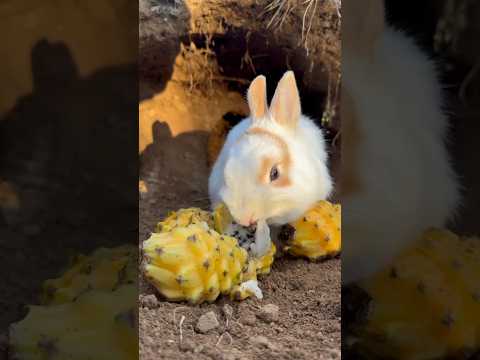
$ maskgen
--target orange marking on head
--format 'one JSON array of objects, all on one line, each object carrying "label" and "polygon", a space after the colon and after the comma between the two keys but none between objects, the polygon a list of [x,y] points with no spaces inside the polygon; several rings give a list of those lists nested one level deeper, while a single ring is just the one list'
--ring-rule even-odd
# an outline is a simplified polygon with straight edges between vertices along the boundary
[{"label": "orange marking on head", "polygon": [[281,187],[285,187],[291,185],[290,175],[291,161],[290,152],[289,154],[288,146],[284,140],[275,134],[265,129],[255,127],[248,130],[245,134],[246,136],[250,135],[267,137],[277,145],[282,152],[281,159],[278,161],[269,156],[265,156],[262,160],[260,169],[257,175],[257,181],[261,184],[266,184],[270,183],[270,173],[273,166],[277,164],[280,175],[278,179],[272,182],[272,186]]}]

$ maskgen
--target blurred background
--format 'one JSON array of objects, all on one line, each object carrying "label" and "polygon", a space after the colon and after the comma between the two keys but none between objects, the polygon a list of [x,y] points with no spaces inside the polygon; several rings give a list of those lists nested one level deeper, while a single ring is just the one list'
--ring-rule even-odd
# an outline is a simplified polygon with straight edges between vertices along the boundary
[{"label": "blurred background", "polygon": [[477,217],[480,212],[480,172],[478,165],[480,126],[480,49],[478,40],[480,36],[480,2],[470,0],[444,0],[402,1],[386,0],[387,16],[391,23],[413,35],[421,45],[437,63],[446,93],[446,99],[445,108],[450,117],[450,122],[452,133],[450,140],[454,166],[459,174],[464,188],[464,203],[458,215],[457,222],[451,225],[452,229],[464,235],[480,234],[480,224]]},{"label": "blurred background", "polygon": [[397,28],[411,35],[436,64],[445,93],[444,109],[447,114],[451,131],[448,139],[453,165],[459,176],[462,187],[462,204],[456,217],[448,226],[454,233],[443,231],[429,234],[418,241],[412,250],[403,255],[386,270],[368,280],[342,289],[342,357],[346,359],[480,359],[478,329],[479,284],[480,224],[478,220],[480,205],[480,172],[478,167],[480,128],[480,49],[477,42],[480,37],[480,2],[467,0],[439,0],[407,1],[385,0],[388,22]]},{"label": "blurred background", "polygon": [[73,257],[101,246],[112,246],[130,242],[136,245],[138,220],[137,205],[137,101],[138,3],[127,0],[46,1],[24,0],[5,0],[0,2],[0,30],[4,40],[0,50],[2,86],[0,90],[0,272],[2,276],[2,290],[0,294],[0,336],[5,339],[8,325],[23,318],[27,311],[26,304],[38,304],[43,280],[58,276]]}]

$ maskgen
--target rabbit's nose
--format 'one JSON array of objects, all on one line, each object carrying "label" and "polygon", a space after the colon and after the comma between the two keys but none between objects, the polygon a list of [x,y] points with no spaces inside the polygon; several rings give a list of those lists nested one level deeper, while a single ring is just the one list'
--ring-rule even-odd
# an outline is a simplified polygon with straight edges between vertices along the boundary
[{"label": "rabbit's nose", "polygon": [[257,221],[255,220],[254,220],[253,216],[249,216],[244,218],[239,221],[239,224],[246,227],[250,227],[255,225]]}]

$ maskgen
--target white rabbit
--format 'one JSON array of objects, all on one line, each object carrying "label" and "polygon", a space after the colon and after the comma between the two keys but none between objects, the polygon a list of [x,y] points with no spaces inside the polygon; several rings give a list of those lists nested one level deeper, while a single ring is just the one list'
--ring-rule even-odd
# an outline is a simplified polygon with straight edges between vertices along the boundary
[{"label": "white rabbit", "polygon": [[444,226],[447,220],[454,215],[459,199],[458,181],[452,169],[446,147],[447,119],[442,110],[442,93],[434,65],[409,38],[402,33],[385,26],[383,0],[367,0],[348,3],[344,8],[343,25],[342,88],[342,155],[343,159],[340,191],[343,211],[342,226],[342,280],[344,284],[363,279],[386,267],[390,261],[421,234],[426,228]]},{"label": "white rabbit", "polygon": [[213,167],[209,180],[209,194],[213,207],[222,201],[226,204],[236,222],[244,226],[257,225],[256,245],[252,248],[258,257],[262,255],[270,248],[269,229],[267,225],[282,225],[297,219],[319,200],[326,199],[332,191],[333,184],[327,166],[327,156],[323,134],[313,121],[302,115],[299,95],[293,71],[287,71],[279,81],[269,109],[267,103],[265,76],[257,76],[250,85],[247,96],[251,116],[243,120],[230,131],[223,147]]}]

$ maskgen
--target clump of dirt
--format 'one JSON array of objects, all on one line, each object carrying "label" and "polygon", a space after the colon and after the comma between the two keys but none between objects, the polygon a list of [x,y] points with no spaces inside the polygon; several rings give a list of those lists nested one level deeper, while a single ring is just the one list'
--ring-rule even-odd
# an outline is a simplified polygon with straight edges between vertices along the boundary
[{"label": "clump of dirt", "polygon": [[[256,359],[262,357],[277,359],[340,359],[341,326],[340,321],[341,312],[340,295],[340,260],[336,259],[320,263],[313,263],[302,260],[289,258],[280,258],[274,263],[271,274],[261,280],[261,285],[265,296],[263,300],[252,299],[241,302],[232,302],[227,299],[219,299],[216,303],[196,306],[166,302],[158,299],[152,304],[153,290],[144,288],[140,296],[140,359],[152,359],[160,357],[164,359]],[[215,313],[219,323],[218,327],[204,334],[194,330],[201,315],[210,311]],[[278,321],[267,322],[260,307],[273,303],[279,307]],[[232,316],[226,315],[224,310],[226,303],[233,311]]]},{"label": "clump of dirt", "polygon": [[[139,111],[140,195],[139,244],[147,238],[157,222],[171,210],[194,206],[209,209],[207,186],[210,167],[222,145],[227,131],[249,113],[244,94],[251,80],[258,74],[266,74],[269,99],[273,94],[276,83],[287,69],[294,70],[299,87],[304,113],[317,120],[326,132],[334,175],[338,164],[340,143],[332,144],[339,127],[338,111],[339,51],[339,19],[335,2],[318,0],[310,2],[284,1],[275,21],[268,25],[281,2],[274,2],[269,12],[268,1],[174,1],[140,0],[140,99]],[[261,285],[265,298],[234,302],[222,297],[214,303],[195,306],[164,301],[140,275],[140,358],[145,359],[251,359],[266,356],[277,359],[340,358],[340,259],[316,263],[284,256],[274,263],[271,274],[261,279]],[[213,310],[219,325],[203,334],[195,330],[199,317]],[[278,305],[278,319],[266,323],[260,307],[269,304]],[[308,41],[302,35],[302,21],[309,2],[312,6],[306,16],[306,29],[310,28]],[[314,11],[315,15],[310,26],[310,16]]]}]

